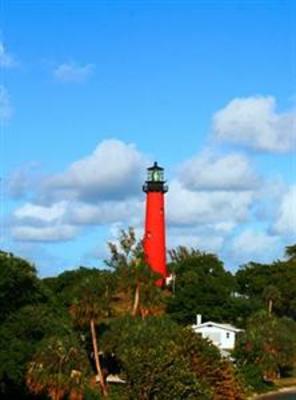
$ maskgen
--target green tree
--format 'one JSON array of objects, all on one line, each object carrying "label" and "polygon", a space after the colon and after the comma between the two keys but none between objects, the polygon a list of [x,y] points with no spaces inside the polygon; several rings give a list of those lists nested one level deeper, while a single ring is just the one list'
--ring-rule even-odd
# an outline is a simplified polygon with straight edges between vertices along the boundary
[{"label": "green tree", "polygon": [[103,396],[107,396],[108,392],[106,382],[106,377],[102,368],[101,362],[99,354],[100,350],[98,342],[97,325],[110,316],[110,309],[113,292],[114,289],[112,277],[109,273],[105,273],[104,279],[96,280],[90,278],[92,277],[85,278],[76,289],[76,295],[70,308],[70,312],[73,317],[76,324],[81,327],[88,326],[90,331],[96,370]]},{"label": "green tree", "polygon": [[288,246],[287,246],[285,250],[285,254],[289,261],[296,261],[296,244]]},{"label": "green tree", "polygon": [[73,299],[77,294],[77,289],[84,280],[93,280],[98,281],[105,279],[106,274],[111,275],[108,271],[102,269],[94,268],[89,268],[81,266],[79,268],[72,270],[68,270],[63,272],[59,275],[55,277],[49,277],[42,280],[43,284],[51,291],[62,306],[69,307],[72,303]]},{"label": "green tree", "polygon": [[53,295],[49,289],[38,279],[35,267],[26,261],[10,253],[0,252],[0,314],[1,318],[0,327],[0,390],[1,398],[25,398],[26,394],[24,382],[24,377],[26,365],[32,357],[40,340],[54,332],[71,332],[71,326],[70,319],[62,307],[58,307]]},{"label": "green tree", "polygon": [[23,259],[15,256],[11,253],[0,251],[0,319],[2,323],[5,318],[18,309],[25,305],[38,303],[47,301],[47,294],[44,287],[41,284],[37,276],[35,267]]},{"label": "green tree", "polygon": [[1,393],[2,397],[13,398],[22,398],[25,394],[24,378],[27,364],[32,358],[40,341],[48,336],[57,334],[66,335],[71,334],[72,330],[71,322],[65,310],[57,308],[50,304],[39,304],[35,305],[28,305],[21,308],[10,315],[0,327],[0,371]]},{"label": "green tree", "polygon": [[[240,337],[236,344],[234,355],[238,366],[245,375],[248,382],[251,386],[257,387],[265,381],[272,381],[293,366],[296,360],[296,323],[286,318],[278,318],[268,314],[265,310],[253,315],[249,320],[245,331]],[[251,372],[256,370],[256,376]],[[260,380],[257,379],[260,375]]]},{"label": "green tree", "polygon": [[[114,353],[120,361],[123,371],[123,377],[126,381],[129,395],[129,399],[169,400],[174,399],[223,399],[218,394],[230,392],[230,374],[233,378],[232,385],[236,380],[233,371],[229,369],[228,383],[226,383],[225,365],[220,356],[218,349],[207,341],[187,328],[182,328],[165,317],[149,317],[144,320],[128,318],[118,319],[113,322],[103,338],[105,350]],[[228,399],[241,399],[239,385],[234,384],[232,391],[233,396]]]},{"label": "green tree", "polygon": [[268,285],[263,291],[263,298],[266,303],[267,303],[268,307],[268,312],[270,316],[272,313],[274,304],[278,304],[280,301],[281,295],[278,289],[273,285]]},{"label": "green tree", "polygon": [[108,243],[110,251],[110,256],[106,263],[109,267],[115,271],[117,278],[119,293],[126,304],[126,293],[132,298],[132,304],[130,307],[130,314],[135,317],[140,314],[144,317],[154,309],[158,309],[162,302],[162,297],[161,290],[155,284],[160,275],[154,273],[145,261],[143,247],[141,241],[137,241],[134,229],[130,227],[127,231],[121,230],[117,243]]},{"label": "green tree", "polygon": [[266,288],[271,286],[274,288],[273,291],[277,290],[276,301],[273,301],[272,307],[275,314],[280,317],[285,316],[296,320],[296,285],[293,283],[296,282],[296,265],[295,261],[289,259],[285,261],[277,261],[271,264],[260,264],[252,262],[241,267],[236,274],[236,279],[239,287],[238,291],[242,294],[248,297],[250,301],[257,304],[257,311],[265,307],[266,297]]},{"label": "green tree", "polygon": [[42,394],[47,394],[51,400],[60,400],[66,397],[72,400],[82,400],[84,391],[88,384],[90,373],[89,363],[86,354],[81,347],[79,341],[72,335],[63,336],[52,336],[41,341],[35,354],[32,361],[29,364],[26,375],[26,383],[30,391],[35,395]]},{"label": "green tree", "polygon": [[213,319],[216,321],[231,320],[233,316],[229,314],[232,310],[234,301],[232,295],[235,290],[235,281],[231,273],[225,271],[223,264],[214,254],[203,253],[198,250],[180,247],[170,252],[171,260],[170,269],[175,271],[176,279],[174,296],[168,299],[167,312],[177,321],[186,324],[194,322],[196,313],[202,314],[205,319]]}]

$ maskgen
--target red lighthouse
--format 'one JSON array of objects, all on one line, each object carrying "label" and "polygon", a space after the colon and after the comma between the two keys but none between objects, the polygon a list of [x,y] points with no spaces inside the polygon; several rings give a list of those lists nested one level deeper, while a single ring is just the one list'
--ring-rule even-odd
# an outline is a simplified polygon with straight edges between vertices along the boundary
[{"label": "red lighthouse", "polygon": [[159,286],[163,285],[167,276],[166,257],[165,223],[164,195],[168,190],[167,184],[165,186],[164,173],[164,169],[159,166],[155,162],[153,166],[147,169],[148,173],[147,179],[143,187],[143,190],[146,194],[146,213],[145,224],[144,247],[144,251],[147,263],[149,264],[152,270],[160,274],[163,278],[156,282]]}]

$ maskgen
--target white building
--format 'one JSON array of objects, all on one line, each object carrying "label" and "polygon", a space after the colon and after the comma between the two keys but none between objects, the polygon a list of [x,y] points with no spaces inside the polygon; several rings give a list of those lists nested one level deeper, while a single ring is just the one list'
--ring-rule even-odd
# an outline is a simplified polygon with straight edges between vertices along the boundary
[{"label": "white building", "polygon": [[202,323],[202,317],[199,313],[196,320],[196,324],[192,325],[193,330],[197,333],[201,334],[203,338],[207,338],[213,342],[221,351],[229,351],[234,349],[235,344],[236,336],[241,330],[229,324],[225,324],[209,321]]}]

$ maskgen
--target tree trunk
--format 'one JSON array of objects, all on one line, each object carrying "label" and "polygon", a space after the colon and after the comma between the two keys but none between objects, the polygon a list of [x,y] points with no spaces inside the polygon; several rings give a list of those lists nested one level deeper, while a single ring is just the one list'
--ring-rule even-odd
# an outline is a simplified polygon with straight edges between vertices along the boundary
[{"label": "tree trunk", "polygon": [[95,323],[93,319],[91,319],[90,324],[93,348],[94,352],[95,362],[97,373],[102,391],[103,396],[106,397],[108,394],[104,376],[102,370],[99,358],[96,333],[95,327]]},{"label": "tree trunk", "polygon": [[57,387],[54,391],[53,396],[53,400],[60,400],[61,396],[60,389],[58,388]]},{"label": "tree trunk", "polygon": [[271,317],[273,305],[273,302],[271,298],[268,302],[268,312]]},{"label": "tree trunk", "polygon": [[136,286],[135,292],[134,301],[132,312],[132,316],[135,317],[137,315],[140,303],[140,283],[138,282]]}]

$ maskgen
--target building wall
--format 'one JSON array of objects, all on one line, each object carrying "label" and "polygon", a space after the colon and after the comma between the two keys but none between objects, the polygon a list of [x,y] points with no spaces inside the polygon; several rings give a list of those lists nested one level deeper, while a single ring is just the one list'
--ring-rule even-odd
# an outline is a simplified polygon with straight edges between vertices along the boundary
[{"label": "building wall", "polygon": [[210,327],[211,326],[207,326],[203,327],[194,327],[195,332],[200,333],[204,338],[208,338],[218,347],[222,349],[228,350],[232,350],[234,348],[235,344],[235,332],[228,330],[220,328],[214,326]]}]

